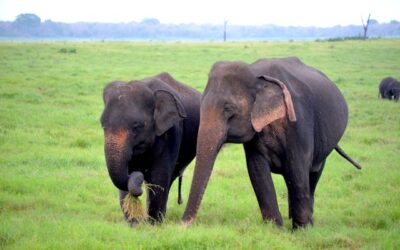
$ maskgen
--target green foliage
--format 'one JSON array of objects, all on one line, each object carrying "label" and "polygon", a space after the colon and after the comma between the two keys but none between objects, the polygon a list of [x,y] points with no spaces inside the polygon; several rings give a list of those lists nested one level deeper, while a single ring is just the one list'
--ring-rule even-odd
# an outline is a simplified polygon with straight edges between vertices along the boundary
[{"label": "green foliage", "polygon": [[[171,24],[163,23],[154,18],[146,18],[139,22],[119,23],[97,23],[89,22],[67,23],[58,22],[47,20],[40,22],[40,18],[34,14],[20,14],[14,22],[0,21],[0,37],[7,39],[12,37],[17,39],[31,37],[47,39],[94,39],[98,40],[109,39],[154,40],[161,40],[172,41],[185,39],[189,41],[197,40],[198,41],[223,41],[224,37],[229,41],[260,40],[294,40],[323,39],[339,37],[348,37],[360,35],[363,31],[363,25],[356,25],[325,27],[321,27],[279,26],[270,24],[250,25],[239,25],[223,23],[221,18],[221,24],[196,24],[192,23],[180,24]],[[377,23],[370,25],[371,29],[368,30],[368,36],[373,38],[380,37],[400,37],[400,22],[393,20],[389,23]]]},{"label": "green foliage", "polygon": [[338,37],[323,39],[316,39],[317,42],[326,41],[330,42],[334,42],[350,40],[366,40],[361,36],[347,36],[345,37]]},{"label": "green foliage", "polygon": [[18,27],[23,28],[27,28],[25,29],[32,28],[36,28],[40,26],[41,22],[41,21],[40,17],[34,14],[30,13],[22,13],[24,14],[19,14],[16,18],[14,22]]},{"label": "green foliage", "polygon": [[[69,43],[0,43],[0,249],[310,249],[341,248],[400,249],[399,233],[400,229],[400,132],[400,103],[378,99],[378,85],[381,79],[389,75],[400,78],[400,40],[349,41],[324,43],[306,42],[186,43],[131,43],[127,42]],[[102,90],[109,81],[139,79],[167,71],[177,79],[202,91],[207,81],[207,75],[213,63],[218,60],[242,60],[249,63],[264,57],[270,58],[296,56],[307,64],[316,67],[335,81],[347,100],[350,114],[348,127],[340,144],[343,149],[364,167],[359,172],[334,152],[330,156],[316,192],[314,219],[315,227],[293,232],[287,214],[287,191],[282,176],[273,175],[278,199],[285,226],[280,229],[262,222],[256,199],[247,174],[243,151],[241,145],[227,145],[219,154],[195,224],[189,228],[180,227],[180,218],[186,205],[177,206],[177,183],[172,186],[165,224],[160,226],[142,225],[132,229],[124,222],[118,200],[118,192],[109,179],[105,165],[103,149],[103,133],[98,121],[103,108]],[[184,200],[188,197],[193,170],[192,163],[185,173],[182,191]],[[74,48],[80,52],[72,56],[58,52],[63,48]]]}]

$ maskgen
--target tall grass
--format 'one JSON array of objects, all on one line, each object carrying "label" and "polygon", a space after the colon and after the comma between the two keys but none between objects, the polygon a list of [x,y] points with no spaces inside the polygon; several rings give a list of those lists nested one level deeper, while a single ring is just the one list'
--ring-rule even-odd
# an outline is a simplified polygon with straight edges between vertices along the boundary
[{"label": "tall grass", "polygon": [[[253,42],[221,43],[142,43],[116,42],[0,43],[0,248],[11,249],[221,249],[308,249],[337,248],[370,248],[393,249],[400,248],[400,104],[377,99],[377,87],[381,79],[389,75],[400,78],[400,40],[375,40],[371,41],[317,42]],[[296,56],[306,63],[323,71],[336,83],[348,101],[350,116],[348,127],[340,144],[345,151],[363,165],[363,171],[357,171],[347,162],[335,153],[330,156],[316,191],[314,227],[292,232],[287,213],[287,189],[281,176],[274,176],[279,205],[284,218],[284,228],[280,229],[262,222],[256,199],[247,174],[243,151],[241,145],[227,145],[219,155],[195,224],[189,228],[180,227],[179,221],[185,207],[177,204],[177,184],[172,185],[165,224],[158,226],[140,225],[134,229],[127,226],[123,219],[118,201],[118,193],[108,177],[104,160],[102,131],[98,121],[103,107],[101,96],[103,88],[109,81],[139,79],[165,71],[170,73],[177,79],[202,91],[207,81],[207,73],[216,60],[241,60],[249,63],[264,58]],[[187,200],[193,171],[193,163],[184,174],[183,197]],[[74,48],[74,53],[59,53],[66,48]]]}]

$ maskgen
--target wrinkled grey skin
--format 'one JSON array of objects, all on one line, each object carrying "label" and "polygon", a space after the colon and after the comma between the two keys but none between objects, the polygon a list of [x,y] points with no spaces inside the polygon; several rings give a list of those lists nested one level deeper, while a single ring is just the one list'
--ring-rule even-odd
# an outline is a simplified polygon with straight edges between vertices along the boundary
[{"label": "wrinkled grey skin", "polygon": [[275,190],[270,172],[282,174],[287,184],[289,196],[289,215],[293,220],[293,228],[302,227],[312,223],[312,219],[315,189],[324,167],[326,159],[333,149],[359,169],[358,164],[351,160],[338,145],[346,127],[348,118],[348,111],[346,102],[339,90],[323,73],[305,65],[298,58],[282,58],[284,59],[259,60],[252,64],[246,64],[242,62],[218,62],[213,65],[201,102],[200,125],[198,136],[196,161],[189,199],[182,220],[183,224],[191,224],[195,218],[212,171],[217,154],[224,143],[240,143],[244,146],[249,176],[258,201],[262,216],[265,221],[272,221],[279,225],[284,224],[278,207]]},{"label": "wrinkled grey skin", "polygon": [[379,95],[377,95],[383,99],[387,99],[397,101],[399,100],[400,92],[400,82],[396,79],[392,77],[383,78],[379,86]]},{"label": "wrinkled grey skin", "polygon": [[141,80],[129,82],[113,82],[106,86],[103,93],[103,97],[105,105],[101,120],[105,138],[105,155],[108,172],[113,183],[120,191],[120,205],[128,191],[137,196],[143,195],[142,182],[152,184],[152,190],[147,194],[148,212],[151,222],[162,222],[166,212],[166,206],[170,188],[175,179],[181,176],[184,170],[195,156],[195,152],[199,122],[199,112],[201,93],[175,80],[167,72],[158,75]]}]

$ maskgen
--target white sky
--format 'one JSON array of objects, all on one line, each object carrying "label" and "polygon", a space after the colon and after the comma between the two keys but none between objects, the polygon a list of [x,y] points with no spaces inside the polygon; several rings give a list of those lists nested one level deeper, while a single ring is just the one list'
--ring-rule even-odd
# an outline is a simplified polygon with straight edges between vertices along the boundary
[{"label": "white sky", "polygon": [[33,13],[38,15],[43,21],[49,19],[62,22],[76,22],[80,21],[95,22],[121,22],[140,21],[145,18],[156,18],[163,23],[197,23],[202,24],[206,23],[221,24],[226,20],[231,24],[259,25],[264,24],[274,24],[286,26],[310,26],[327,27],[336,25],[361,24],[361,17],[366,18],[371,12],[371,18],[377,20],[381,23],[390,21],[395,19],[400,21],[400,0],[293,0],[275,0],[271,1],[265,0],[198,0],[194,1],[188,0],[114,0],[110,1],[94,0],[0,0],[0,21],[13,21],[19,13]]}]

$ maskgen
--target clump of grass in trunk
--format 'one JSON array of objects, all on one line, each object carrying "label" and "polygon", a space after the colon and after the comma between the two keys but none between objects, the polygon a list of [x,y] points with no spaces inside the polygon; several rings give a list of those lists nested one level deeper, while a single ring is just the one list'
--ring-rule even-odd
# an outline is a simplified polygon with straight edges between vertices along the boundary
[{"label": "clump of grass in trunk", "polygon": [[128,221],[136,220],[140,222],[145,221],[148,217],[146,209],[143,204],[139,198],[134,196],[130,193],[128,193],[125,197],[123,201],[123,205],[122,207],[123,211],[128,217]]},{"label": "clump of grass in trunk", "polygon": [[[139,198],[139,197],[134,196],[129,192],[124,198],[122,207],[123,211],[128,217],[128,221],[136,220],[139,222],[143,222],[147,220],[148,218],[147,210]],[[144,186],[145,190],[150,191],[154,193],[154,191],[151,187],[156,187],[162,189],[160,186],[152,184],[146,183],[144,183]]]}]

